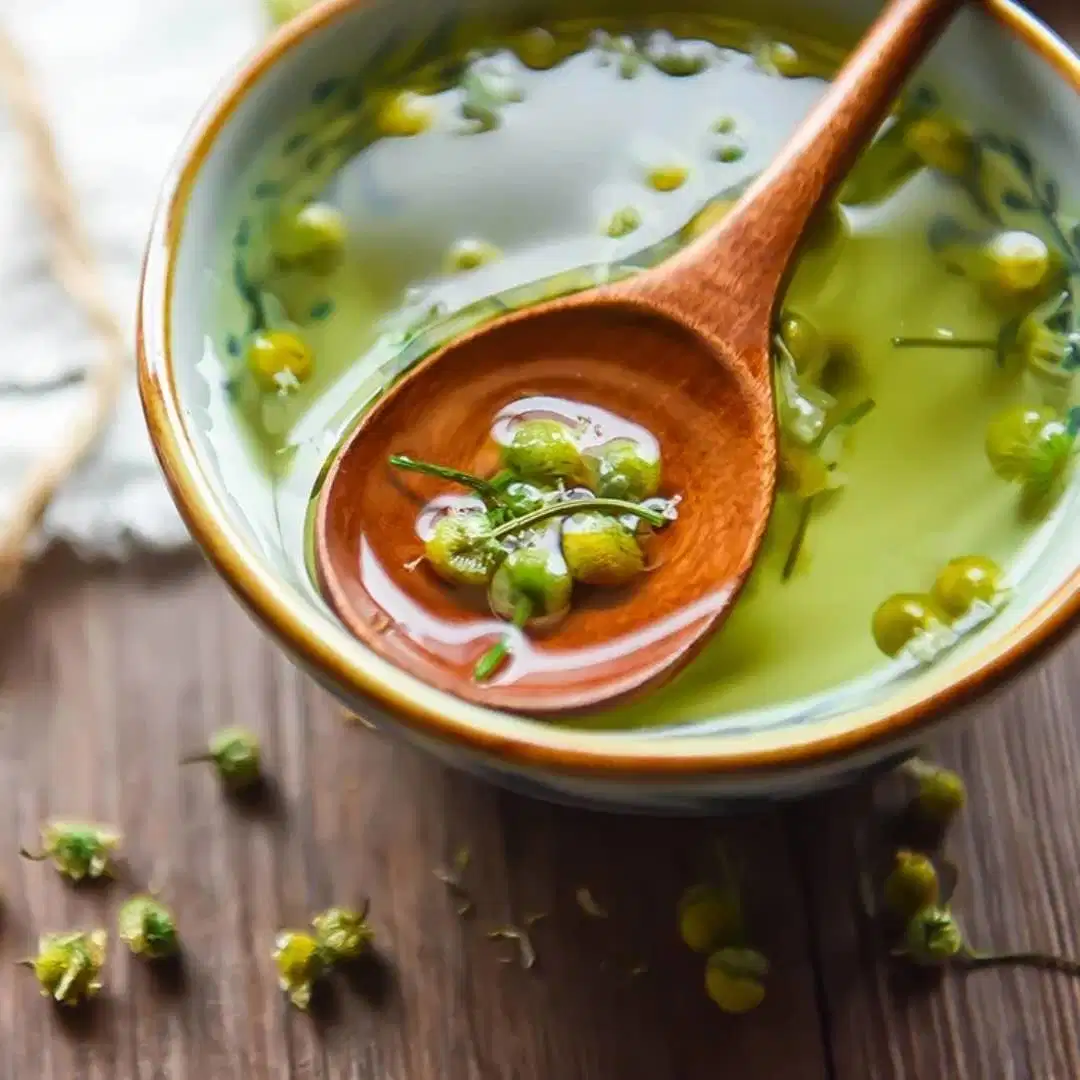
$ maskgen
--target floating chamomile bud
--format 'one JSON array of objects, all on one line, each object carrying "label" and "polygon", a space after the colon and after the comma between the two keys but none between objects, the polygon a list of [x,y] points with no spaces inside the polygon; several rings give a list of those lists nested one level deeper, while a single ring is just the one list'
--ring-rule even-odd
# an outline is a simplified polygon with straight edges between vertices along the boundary
[{"label": "floating chamomile bud", "polygon": [[904,146],[916,155],[928,167],[951,177],[958,178],[969,172],[974,161],[974,145],[970,136],[955,124],[937,117],[918,117],[902,125],[902,137]]},{"label": "floating chamomile bud", "polygon": [[539,27],[535,27],[516,36],[512,41],[511,48],[523,64],[533,70],[549,70],[559,61],[559,50],[555,37],[548,31]]},{"label": "floating chamomile bud", "polygon": [[698,884],[687,889],[678,902],[678,926],[680,937],[689,948],[702,953],[711,953],[720,948],[735,945],[743,939],[744,931],[741,898],[737,887],[708,884]]},{"label": "floating chamomile bud", "polygon": [[499,260],[502,254],[498,248],[491,244],[481,240],[465,239],[454,244],[447,253],[444,259],[444,268],[447,273],[458,273],[472,271]]},{"label": "floating chamomile bud", "polygon": [[179,950],[179,938],[174,915],[169,908],[151,896],[140,895],[128,899],[121,907],[118,914],[119,939],[136,955],[153,960],[174,956]]},{"label": "floating chamomile bud", "polygon": [[698,238],[723,219],[730,211],[735,204],[734,200],[726,199],[715,199],[706,204],[690,221],[683,229],[683,237],[688,242]]},{"label": "floating chamomile bud", "polygon": [[689,176],[689,171],[686,167],[675,165],[666,165],[652,168],[647,172],[646,181],[650,187],[659,192],[672,192],[683,186]]},{"label": "floating chamomile bud", "polygon": [[1046,406],[1022,406],[1013,407],[999,414],[988,426],[985,445],[987,457],[994,472],[1003,479],[1015,482],[1024,482],[1045,478],[1064,465],[1072,442],[1065,425],[1061,423],[1055,410]]},{"label": "floating chamomile bud", "polygon": [[313,202],[296,209],[287,209],[282,212],[270,229],[270,243],[275,259],[284,266],[301,268],[317,274],[326,274],[334,270],[342,260],[347,239],[347,227],[343,213],[327,203]]},{"label": "floating chamomile bud", "polygon": [[514,426],[509,443],[501,448],[503,464],[524,479],[541,482],[562,480],[576,482],[586,479],[588,474],[580,451],[568,426],[556,419],[525,419]]},{"label": "floating chamomile bud", "polygon": [[719,148],[714,155],[717,161],[728,164],[736,163],[742,161],[745,157],[747,152],[745,147],[737,143],[730,143]]},{"label": "floating chamomile bud", "polygon": [[657,494],[661,479],[661,463],[658,456],[647,452],[637,441],[629,438],[616,438],[584,456],[589,469],[593,489],[598,497],[641,502]]},{"label": "floating chamomile bud", "polygon": [[729,135],[734,134],[737,129],[737,123],[734,117],[730,116],[724,116],[717,119],[711,126],[710,130],[714,133],[724,135]]},{"label": "floating chamomile bud", "polygon": [[888,656],[895,657],[919,636],[933,633],[944,628],[948,621],[946,614],[937,605],[931,596],[924,594],[904,594],[892,595],[878,607],[872,619],[872,634],[879,649]]},{"label": "floating chamomile bud", "polygon": [[816,381],[822,373],[829,358],[830,351],[827,341],[814,324],[803,316],[793,311],[784,311],[781,316],[779,330],[780,336],[790,355],[800,376]]},{"label": "floating chamomile bud", "polygon": [[891,913],[906,922],[921,910],[938,902],[940,889],[937,871],[932,860],[927,855],[902,849],[896,853],[894,866],[885,881],[883,891],[885,903]]},{"label": "floating chamomile bud", "polygon": [[35,861],[51,860],[61,874],[76,882],[86,879],[96,879],[110,875],[112,854],[121,846],[121,833],[109,827],[93,824],[60,822],[48,822],[41,830],[42,851],[35,853],[21,849],[22,857]]},{"label": "floating chamomile bud", "polygon": [[282,931],[277,935],[275,951],[273,955],[281,989],[287,993],[292,1004],[302,1011],[309,1007],[315,984],[328,970],[328,958],[314,936],[301,931]]},{"label": "floating chamomile bud", "polygon": [[789,44],[780,42],[770,42],[760,47],[755,55],[755,61],[762,70],[770,74],[792,77],[806,74],[807,66],[795,48]]},{"label": "floating chamomile bud", "polygon": [[976,603],[991,604],[1000,593],[1001,568],[990,558],[983,556],[965,556],[950,560],[937,576],[932,591],[933,598],[948,615],[957,618],[967,613]]},{"label": "floating chamomile bud", "polygon": [[964,937],[958,923],[947,907],[929,905],[916,912],[907,923],[901,954],[916,964],[931,967],[945,965],[965,951]]},{"label": "floating chamomile bud", "polygon": [[987,284],[1006,295],[1024,294],[1046,289],[1051,279],[1058,271],[1057,263],[1047,243],[1034,234],[1021,230],[1008,230],[996,234],[981,247],[981,254],[986,264]]},{"label": "floating chamomile bud", "polygon": [[332,907],[314,917],[312,924],[319,945],[329,962],[355,961],[369,951],[374,933],[367,920],[366,908],[360,911],[338,907]]},{"label": "floating chamomile bud", "polygon": [[675,77],[689,77],[700,73],[708,67],[708,57],[700,49],[685,42],[678,42],[668,34],[656,34],[646,49],[646,56],[656,69],[665,74]]},{"label": "floating chamomile bud", "polygon": [[565,561],[558,551],[542,547],[529,546],[516,549],[509,554],[493,576],[489,590],[489,603],[494,614],[520,627],[535,622],[555,622],[562,618],[569,609],[573,582]]},{"label": "floating chamomile bud", "polygon": [[608,238],[617,239],[624,237],[635,231],[642,224],[642,218],[640,213],[636,208],[627,206],[614,212],[608,222],[604,230]]},{"label": "floating chamomile bud", "polygon": [[87,932],[47,934],[40,936],[37,957],[19,962],[23,966],[32,969],[41,987],[42,996],[49,997],[61,1005],[75,1006],[96,995],[102,987],[101,974],[106,956],[108,934],[103,928]]},{"label": "floating chamomile bud", "polygon": [[708,995],[722,1011],[732,1014],[742,1014],[753,1010],[761,1004],[765,996],[764,980],[770,969],[766,957],[756,950],[745,948],[726,948],[713,953],[707,961],[705,982]]},{"label": "floating chamomile bud", "polygon": [[782,490],[792,493],[801,499],[807,499],[822,494],[833,486],[832,470],[819,452],[793,443],[786,439],[781,445],[779,479]]},{"label": "floating chamomile bud", "polygon": [[430,105],[423,96],[409,91],[400,91],[392,94],[383,101],[376,112],[375,125],[379,135],[393,137],[409,137],[421,134],[430,127],[433,119]]},{"label": "floating chamomile bud", "polygon": [[294,332],[282,330],[265,330],[254,333],[249,342],[246,355],[247,366],[262,387],[267,390],[288,391],[307,381],[311,376],[314,365],[314,354],[308,345]]},{"label": "floating chamomile bud", "polygon": [[182,759],[180,764],[210,763],[214,766],[222,782],[231,789],[238,791],[253,787],[261,780],[261,749],[257,737],[248,730],[238,727],[229,727],[214,733],[209,740],[206,751]]},{"label": "floating chamomile bud", "polygon": [[478,511],[461,513],[449,513],[439,519],[432,534],[425,542],[425,555],[433,570],[448,583],[475,586],[487,584],[505,552],[492,537],[492,528],[486,514]]},{"label": "floating chamomile bud", "polygon": [[615,587],[627,584],[644,571],[644,556],[634,534],[616,518],[600,513],[588,512],[571,515],[564,523],[562,530],[562,551],[574,580],[590,585]]}]

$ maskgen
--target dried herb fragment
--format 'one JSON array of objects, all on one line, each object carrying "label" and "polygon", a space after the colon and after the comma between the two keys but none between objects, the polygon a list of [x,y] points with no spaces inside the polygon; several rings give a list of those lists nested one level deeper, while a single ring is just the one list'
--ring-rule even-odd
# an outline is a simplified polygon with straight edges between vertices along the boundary
[{"label": "dried herb fragment", "polygon": [[45,824],[41,831],[41,851],[33,853],[24,848],[20,849],[21,856],[32,861],[52,860],[57,870],[63,875],[76,882],[110,876],[112,854],[119,848],[122,838],[121,834],[113,828],[101,825],[55,821]]},{"label": "dried herb fragment", "polygon": [[30,968],[40,984],[42,996],[49,997],[61,1005],[75,1006],[96,995],[102,987],[100,975],[105,961],[108,935],[102,928],[91,931],[45,934],[39,939],[38,956],[17,962],[22,966]]},{"label": "dried herb fragment", "polygon": [[122,905],[118,914],[118,930],[120,939],[134,955],[153,960],[175,956],[179,950],[179,938],[175,918],[171,910],[152,896],[138,895],[129,899]]},{"label": "dried herb fragment", "polygon": [[513,926],[506,926],[491,931],[486,935],[491,940],[511,941],[517,944],[521,967],[526,970],[532,969],[535,965],[537,958],[536,952],[528,933],[523,929]]},{"label": "dried herb fragment", "polygon": [[262,780],[260,744],[256,736],[248,730],[237,727],[230,727],[211,735],[206,752],[184,758],[180,763],[184,765],[207,762],[213,764],[224,784],[235,792],[250,788]]},{"label": "dried herb fragment", "polygon": [[292,1004],[302,1011],[309,1007],[315,983],[326,974],[329,966],[328,959],[316,938],[306,932],[285,930],[279,933],[276,940],[276,946],[273,956],[279,976],[279,987],[287,993]]},{"label": "dried herb fragment", "polygon": [[367,920],[368,909],[367,904],[360,910],[338,907],[332,907],[314,917],[312,923],[318,944],[329,963],[357,960],[368,951],[375,934]]},{"label": "dried herb fragment", "polygon": [[609,917],[608,911],[601,906],[595,899],[587,887],[581,887],[577,889],[575,896],[578,906],[585,914],[593,918],[605,919]]}]

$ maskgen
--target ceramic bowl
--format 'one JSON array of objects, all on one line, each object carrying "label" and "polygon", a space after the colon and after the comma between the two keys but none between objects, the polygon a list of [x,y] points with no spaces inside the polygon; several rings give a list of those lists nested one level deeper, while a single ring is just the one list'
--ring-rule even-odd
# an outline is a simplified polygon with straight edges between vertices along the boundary
[{"label": "ceramic bowl", "polygon": [[[254,197],[273,200],[286,188],[314,182],[333,159],[357,91],[356,74],[439,54],[471,18],[514,20],[514,0],[386,0],[327,0],[274,36],[214,97],[195,126],[168,181],[149,243],[140,308],[140,385],[152,438],[172,492],[195,538],[241,602],[283,649],[346,706],[380,728],[397,732],[449,763],[520,791],[564,801],[655,812],[709,812],[741,801],[794,796],[835,784],[909,753],[937,722],[969,708],[1062,636],[1080,609],[1080,488],[1075,482],[1019,561],[1015,596],[1002,614],[928,671],[880,671],[827,694],[759,711],[715,716],[686,727],[619,732],[581,732],[471,705],[416,681],[373,654],[348,634],[317,595],[302,567],[303,501],[284,501],[254,462],[227,398],[218,335],[224,245],[234,245],[240,265],[247,226],[238,217],[239,196],[257,161],[267,162]],[[951,114],[997,137],[994,146],[1027,162],[1033,192],[1056,180],[1062,208],[1080,211],[1080,58],[1011,0],[988,0],[963,11],[921,74],[940,91]],[[848,27],[853,38],[877,12],[878,0],[810,0],[800,5],[758,0],[752,7],[757,21],[792,28],[782,11],[797,8],[808,32],[821,20]],[[1002,212],[1026,213],[1014,191]],[[740,0],[714,0],[713,7],[737,11]]]}]

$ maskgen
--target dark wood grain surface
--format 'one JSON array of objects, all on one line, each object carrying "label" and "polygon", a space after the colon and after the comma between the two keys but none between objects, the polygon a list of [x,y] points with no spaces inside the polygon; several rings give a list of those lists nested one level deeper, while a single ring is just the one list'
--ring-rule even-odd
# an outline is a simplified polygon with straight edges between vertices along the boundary
[{"label": "dark wood grain surface", "polygon": [[[851,823],[865,809],[862,791],[725,823],[622,819],[549,808],[482,787],[361,729],[346,731],[336,706],[269,647],[210,573],[194,561],[92,573],[57,555],[40,566],[0,622],[0,1080],[716,1080],[1076,1080],[1080,1075],[1080,983],[1026,972],[990,971],[927,986],[898,980],[860,920],[852,890],[856,864]],[[949,842],[964,871],[957,903],[975,943],[1028,944],[1080,954],[1080,642],[1077,638],[982,711],[974,725],[933,748],[969,778],[972,805]],[[186,948],[183,973],[162,979],[114,948],[102,999],[84,1014],[60,1013],[38,996],[31,975],[13,965],[45,930],[110,923],[125,892],[154,882],[179,911]],[[718,835],[745,865],[753,925],[774,966],[765,1005],[741,1020],[722,1016],[704,997],[700,961],[679,945],[673,922],[674,901]],[[290,1010],[276,987],[270,954],[277,928],[302,924],[320,906],[369,897],[385,963],[334,987],[309,1018]],[[126,832],[124,876],[108,889],[68,889],[48,867],[18,860],[17,847],[33,841],[41,818],[65,814],[119,822]],[[210,773],[174,762],[228,721],[247,724],[263,735],[276,784],[270,803],[247,810],[224,801]],[[550,913],[533,929],[539,964],[526,972],[485,932],[533,912]],[[465,920],[433,873],[463,844],[473,851],[468,882],[478,910]],[[611,917],[591,920],[574,901],[584,885]],[[1061,0],[1056,13],[1080,40],[1080,8]]]}]

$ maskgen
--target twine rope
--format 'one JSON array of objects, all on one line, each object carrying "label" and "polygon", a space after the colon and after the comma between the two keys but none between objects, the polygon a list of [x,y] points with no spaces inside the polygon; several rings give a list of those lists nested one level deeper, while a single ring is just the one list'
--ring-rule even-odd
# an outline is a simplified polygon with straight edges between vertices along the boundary
[{"label": "twine rope", "polygon": [[100,362],[87,372],[85,401],[65,433],[61,443],[46,450],[25,475],[6,519],[0,525],[0,596],[17,588],[25,568],[29,541],[56,493],[97,443],[112,416],[130,362],[126,332],[108,303],[102,270],[94,254],[77,207],[77,199],[59,159],[47,115],[22,54],[4,28],[0,26],[0,90],[6,98],[13,124],[25,142],[31,194],[50,232],[50,268],[55,279],[82,312],[104,347]]}]

